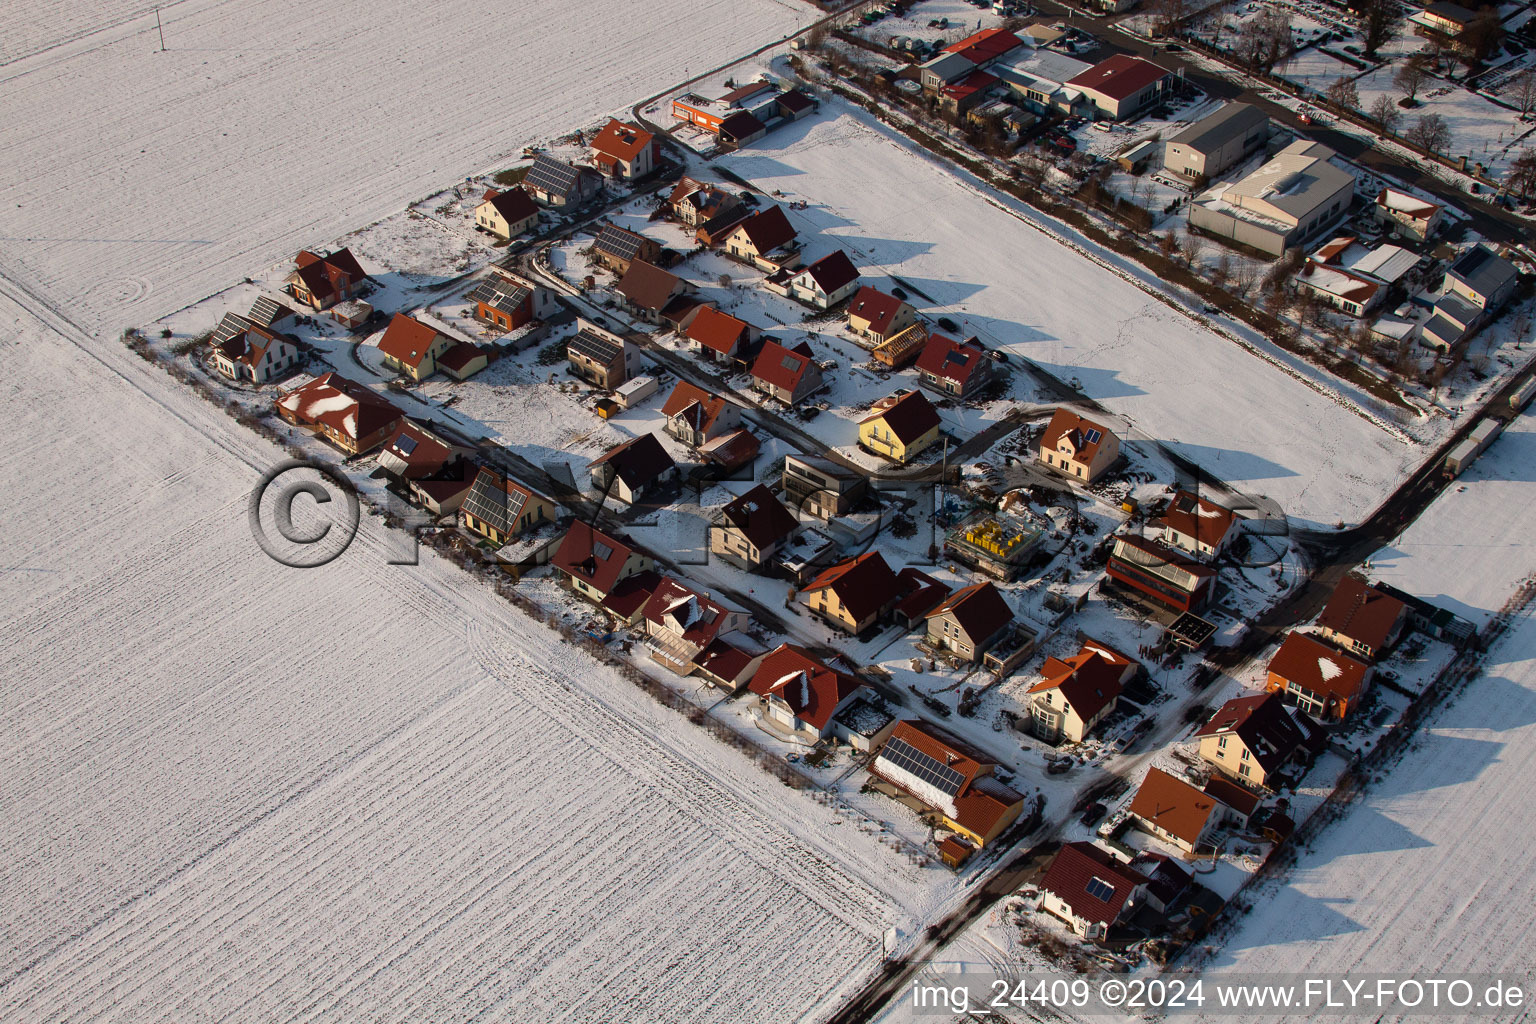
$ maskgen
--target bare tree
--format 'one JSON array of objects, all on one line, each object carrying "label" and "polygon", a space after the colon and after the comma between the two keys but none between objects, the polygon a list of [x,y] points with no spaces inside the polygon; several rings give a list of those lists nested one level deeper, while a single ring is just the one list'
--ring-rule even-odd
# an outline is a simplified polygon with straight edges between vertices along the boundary
[{"label": "bare tree", "polygon": [[1379,47],[1391,37],[1398,15],[1397,4],[1392,0],[1362,0],[1355,8],[1360,20],[1363,37],[1363,53],[1369,57],[1374,57]]},{"label": "bare tree", "polygon": [[1192,268],[1199,259],[1204,248],[1204,241],[1190,229],[1186,228],[1180,244],[1181,254],[1186,266]]},{"label": "bare tree", "polygon": [[1396,102],[1390,95],[1382,94],[1373,102],[1369,111],[1370,118],[1376,122],[1387,132],[1395,132],[1402,119],[1401,111]]},{"label": "bare tree", "polygon": [[1403,91],[1410,107],[1416,103],[1417,94],[1422,87],[1428,74],[1423,60],[1416,55],[1408,60],[1398,69],[1393,78],[1394,85]]},{"label": "bare tree", "polygon": [[1269,11],[1242,24],[1236,41],[1235,50],[1240,59],[1253,71],[1270,72],[1284,55],[1289,51],[1291,44],[1291,30],[1289,21],[1277,12]]},{"label": "bare tree", "polygon": [[1182,30],[1191,12],[1188,0],[1157,0],[1153,10],[1154,15],[1153,28],[1154,34],[1166,37],[1176,35]]},{"label": "bare tree", "polygon": [[1247,260],[1241,260],[1235,267],[1231,275],[1232,287],[1236,294],[1246,299],[1251,293],[1258,278],[1257,268]]},{"label": "bare tree", "polygon": [[1510,82],[1508,96],[1518,109],[1523,117],[1529,114],[1536,105],[1536,69],[1527,69],[1518,75]]},{"label": "bare tree", "polygon": [[1469,70],[1476,70],[1502,47],[1505,33],[1497,13],[1486,9],[1477,15],[1462,31],[1456,39],[1458,57]]},{"label": "bare tree", "polygon": [[1420,116],[1415,124],[1405,135],[1408,141],[1420,146],[1431,153],[1439,153],[1450,145],[1451,135],[1448,125],[1442,116],[1430,113]]},{"label": "bare tree", "polygon": [[1524,198],[1536,190],[1536,150],[1526,147],[1512,163],[1507,178],[1508,188],[1512,191],[1517,191]]},{"label": "bare tree", "polygon": [[1340,77],[1331,83],[1327,88],[1325,94],[1329,102],[1342,111],[1352,111],[1358,109],[1360,102],[1358,88],[1354,80],[1348,77]]}]

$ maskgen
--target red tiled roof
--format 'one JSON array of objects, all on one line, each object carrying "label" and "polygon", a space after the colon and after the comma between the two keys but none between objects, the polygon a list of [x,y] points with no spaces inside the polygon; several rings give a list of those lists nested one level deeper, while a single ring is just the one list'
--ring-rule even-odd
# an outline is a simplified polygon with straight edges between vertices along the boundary
[{"label": "red tiled roof", "polygon": [[439,335],[439,331],[403,313],[396,313],[381,338],[378,345],[380,352],[414,369],[418,367]]},{"label": "red tiled roof", "polygon": [[[552,561],[557,569],[582,580],[604,594],[611,593],[619,579],[625,563],[635,551],[628,544],[594,529],[585,522],[577,521],[570,526]],[[586,563],[589,556],[593,562],[590,569]]]},{"label": "red tiled roof", "polygon": [[848,315],[850,320],[857,318],[867,321],[869,330],[877,334],[884,335],[888,332],[897,314],[906,304],[903,300],[870,286],[862,286],[848,305]]},{"label": "red tiled roof", "polygon": [[1236,811],[1245,818],[1250,817],[1259,805],[1260,799],[1257,794],[1230,780],[1213,774],[1204,785],[1203,792]]},{"label": "red tiled roof", "polygon": [[1370,586],[1353,575],[1344,577],[1337,586],[1316,622],[1319,627],[1329,629],[1377,650],[1386,644],[1394,627],[1406,610],[1404,603]]},{"label": "red tiled roof", "polygon": [[312,295],[323,299],[349,286],[354,287],[368,276],[362,269],[347,247],[325,256],[304,249],[295,258],[296,272]]},{"label": "red tiled roof", "polygon": [[439,365],[460,373],[471,362],[475,359],[485,355],[479,347],[467,342],[458,342],[448,349],[438,358]]},{"label": "red tiled roof", "polygon": [[1000,82],[999,78],[985,71],[978,70],[972,72],[963,79],[943,87],[942,94],[960,100],[966,99],[978,92],[991,88]]},{"label": "red tiled roof", "polygon": [[798,234],[779,205],[771,205],[743,219],[735,229],[744,233],[751,244],[758,253],[765,254],[790,243]]},{"label": "red tiled roof", "polygon": [[653,140],[653,135],[636,126],[615,119],[611,119],[592,140],[590,148],[619,160],[633,161]]},{"label": "red tiled roof", "polygon": [[860,275],[844,251],[838,249],[805,268],[801,273],[808,275],[825,293],[830,294],[858,279]]},{"label": "red tiled roof", "polygon": [[799,528],[798,520],[765,485],[759,484],[721,508],[723,522],[742,533],[750,543],[760,549],[773,545],[794,533]]},{"label": "red tiled roof", "polygon": [[893,610],[909,619],[923,617],[950,594],[951,587],[912,567],[902,569],[897,575],[898,591],[902,596]]},{"label": "red tiled roof", "polygon": [[663,578],[653,570],[646,570],[631,575],[616,583],[601,603],[601,607],[627,621],[637,614],[646,604]]},{"label": "red tiled roof", "polygon": [[804,594],[830,588],[853,619],[859,621],[876,612],[896,593],[896,577],[878,550],[838,562],[827,568],[801,589]]},{"label": "red tiled roof", "polygon": [[[1040,439],[1040,450],[1057,450],[1057,445],[1064,434],[1069,435],[1076,453],[1075,458],[1084,463],[1091,462],[1100,444],[1112,433],[1108,428],[1084,418],[1067,408],[1058,407]],[[1087,441],[1086,430],[1099,430],[1100,437],[1092,442]]]},{"label": "red tiled roof", "polygon": [[904,394],[889,396],[878,401],[871,407],[871,412],[860,419],[860,425],[877,419],[882,420],[886,426],[904,445],[912,443],[940,425],[941,421],[935,408],[922,392],[910,391]]},{"label": "red tiled roof", "polygon": [[791,114],[798,114],[814,106],[814,101],[804,93],[797,89],[792,89],[780,95],[777,100],[780,106]]},{"label": "red tiled roof", "polygon": [[530,194],[520,185],[504,191],[488,190],[484,198],[510,225],[518,223],[537,213],[538,207]]},{"label": "red tiled roof", "polygon": [[1322,695],[1336,697],[1353,705],[1363,689],[1369,667],[1366,663],[1339,651],[1308,634],[1290,632],[1268,665],[1268,671],[1293,684]]},{"label": "red tiled roof", "polygon": [[723,355],[730,355],[737,351],[747,333],[748,326],[745,322],[706,304],[697,313],[687,331],[687,338]]},{"label": "red tiled roof", "polygon": [[1217,801],[1185,781],[1153,766],[1148,772],[1129,807],[1129,814],[1140,817],[1190,844],[1197,842],[1215,810]]},{"label": "red tiled roof", "polygon": [[1043,679],[1029,689],[1029,693],[1045,692],[1054,689],[1060,689],[1064,698],[1081,719],[1089,721],[1119,696],[1123,689],[1122,680],[1133,663],[1128,658],[1109,648],[1090,640],[1084,643],[1078,653],[1066,659],[1048,658],[1041,668]]},{"label": "red tiled roof", "polygon": [[334,372],[327,373],[285,394],[276,401],[279,406],[290,413],[301,423],[323,425],[355,440],[368,437],[403,415],[400,410],[362,385],[342,377]]},{"label": "red tiled roof", "polygon": [[701,671],[733,684],[741,676],[753,659],[753,655],[722,638],[716,637],[694,661]]},{"label": "red tiled roof", "polygon": [[834,670],[814,658],[802,648],[786,643],[765,656],[749,684],[749,691],[760,696],[775,695],[785,701],[797,719],[819,730],[825,729],[838,705],[863,685],[853,676]]},{"label": "red tiled roof", "polygon": [[981,349],[971,344],[962,344],[942,335],[932,334],[915,364],[917,370],[944,379],[953,381],[963,388],[971,376],[987,357]]},{"label": "red tiled roof", "polygon": [[1308,739],[1277,693],[1265,693],[1230,700],[1223,704],[1196,733],[1196,737],[1231,735],[1237,737],[1266,774],[1278,770]]},{"label": "red tiled roof", "polygon": [[[1072,842],[1064,845],[1052,861],[1041,882],[1041,888],[1057,896],[1077,917],[1094,924],[1109,926],[1116,921],[1136,887],[1149,882],[1145,875],[1120,862],[1104,850],[1085,842]],[[1088,888],[1094,879],[1102,881],[1112,890],[1106,898]]]},{"label": "red tiled roof", "polygon": [[643,607],[642,614],[649,623],[676,637],[693,648],[697,654],[710,644],[722,630],[728,615],[727,609],[704,594],[686,586],[671,576],[662,576]]},{"label": "red tiled roof", "polygon": [[682,281],[676,276],[643,260],[634,259],[617,285],[617,290],[635,307],[654,312],[660,312],[682,288]]},{"label": "red tiled roof", "polygon": [[[988,836],[1006,811],[1022,803],[1023,796],[990,776],[994,762],[942,728],[926,723],[909,720],[898,723],[888,740],[900,740],[958,773],[962,779],[950,806],[941,808],[959,825],[980,836]],[[870,767],[871,773],[899,786],[903,785],[882,771],[882,761],[877,757]]]},{"label": "red tiled roof", "polygon": [[685,416],[690,427],[701,432],[708,430],[728,404],[723,397],[711,394],[686,381],[679,381],[663,405],[662,414],[669,419],[681,415]]},{"label": "red tiled roof", "polygon": [[1093,91],[1111,99],[1120,100],[1128,98],[1170,74],[1167,70],[1141,58],[1126,54],[1117,54],[1079,74],[1064,84],[1071,87]]},{"label": "red tiled roof", "polygon": [[953,593],[926,615],[928,619],[950,614],[975,644],[981,644],[1013,621],[1013,613],[997,588],[990,581],[971,585]]},{"label": "red tiled roof", "polygon": [[728,140],[739,140],[756,134],[766,129],[761,120],[751,112],[743,110],[729,115],[721,121],[717,132]]},{"label": "red tiled roof", "polygon": [[944,48],[945,52],[957,53],[977,64],[981,64],[1000,57],[1023,44],[1021,40],[1013,33],[1003,28],[993,28],[977,32]]},{"label": "red tiled roof", "polygon": [[1233,512],[1187,491],[1179,490],[1175,494],[1169,508],[1153,525],[1158,528],[1169,527],[1177,533],[1193,538],[1196,542],[1216,546],[1220,545],[1235,521]]},{"label": "red tiled roof", "polygon": [[698,448],[699,453],[711,461],[727,469],[734,469],[749,464],[760,452],[760,443],[754,433],[744,427],[708,441]]},{"label": "red tiled roof", "polygon": [[793,393],[798,387],[807,368],[813,361],[809,346],[803,342],[794,349],[786,348],[770,338],[763,345],[753,365],[752,376],[763,383]]},{"label": "red tiled roof", "polygon": [[380,449],[380,455],[388,454],[406,464],[406,469],[402,475],[408,480],[429,475],[443,466],[453,455],[452,449],[443,441],[413,421],[405,419],[398,430]]}]

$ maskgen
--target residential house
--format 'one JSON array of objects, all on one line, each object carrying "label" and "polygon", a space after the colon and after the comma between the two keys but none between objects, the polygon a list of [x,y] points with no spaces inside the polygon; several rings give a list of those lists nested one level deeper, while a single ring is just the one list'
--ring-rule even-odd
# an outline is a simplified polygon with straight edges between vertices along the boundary
[{"label": "residential house", "polygon": [[486,368],[489,362],[489,357],[486,351],[478,346],[467,342],[459,342],[447,349],[437,360],[438,368],[448,376],[461,381],[469,378]]},{"label": "residential house", "polygon": [[615,583],[610,591],[597,603],[620,626],[640,626],[646,605],[662,582],[662,576],[653,570],[647,569],[631,573]]},{"label": "residential house", "polygon": [[821,372],[814,359],[812,350],[807,342],[801,342],[792,349],[787,348],[770,338],[765,341],[752,367],[752,388],[787,405],[797,405],[825,386]]},{"label": "residential house", "polygon": [[1188,782],[1161,769],[1152,767],[1128,807],[1128,817],[1133,825],[1165,841],[1189,855],[1201,848],[1210,846],[1218,829],[1241,818],[1240,813]]},{"label": "residential house", "polygon": [[279,415],[288,422],[315,430],[318,434],[348,454],[355,455],[371,451],[393,435],[404,418],[399,409],[364,386],[332,372],[327,373],[283,394],[275,402]]},{"label": "residential house", "polygon": [[1101,424],[1089,420],[1062,406],[1056,410],[1040,438],[1037,459],[1056,471],[1085,483],[1095,483],[1118,461],[1120,442],[1114,432]]},{"label": "residential house", "polygon": [[851,295],[858,285],[859,273],[843,250],[839,249],[796,272],[787,268],[765,279],[763,287],[817,309],[830,309]]},{"label": "residential house", "polygon": [[718,473],[732,473],[746,470],[760,453],[760,441],[750,429],[742,428],[719,436],[699,446],[698,454],[704,458],[706,465]]},{"label": "residential house", "polygon": [[264,328],[273,329],[279,324],[295,316],[295,312],[292,308],[265,295],[258,295],[251,305],[244,319]]},{"label": "residential house", "polygon": [[926,614],[927,644],[936,649],[948,652],[963,661],[978,663],[986,652],[1007,633],[1013,622],[1013,613],[1003,596],[990,581],[970,585],[952,593]]},{"label": "residential house", "polygon": [[799,530],[799,521],[766,486],[759,484],[720,508],[709,528],[709,548],[711,553],[744,570],[755,572],[770,564],[780,549],[788,543]]},{"label": "residential house", "polygon": [[470,449],[451,443],[424,425],[404,418],[394,434],[383,445],[375,459],[380,467],[395,480],[405,481],[428,477],[438,472],[451,462],[469,456]]},{"label": "residential house", "polygon": [[1266,147],[1270,127],[1269,116],[1261,109],[1248,103],[1229,102],[1211,114],[1190,125],[1167,141],[1164,151],[1164,169],[1187,181],[1209,181]]},{"label": "residential house", "polygon": [[897,600],[890,613],[893,620],[904,628],[910,630],[922,625],[926,627],[927,616],[951,594],[951,588],[918,569],[909,566],[897,573]]},{"label": "residential house", "polygon": [[1131,867],[1145,875],[1148,879],[1143,898],[1143,904],[1160,914],[1172,916],[1191,885],[1192,875],[1174,859],[1164,854],[1153,852],[1143,852],[1132,860]]},{"label": "residential house", "polygon": [[588,464],[594,487],[626,504],[636,503],[677,478],[677,468],[675,462],[653,433],[645,433],[611,448],[603,455]]},{"label": "residential house", "polygon": [[675,186],[669,196],[668,203],[676,220],[685,225],[696,228],[743,209],[738,197],[714,185],[702,183],[684,176]]},{"label": "residential house", "polygon": [[910,303],[869,286],[862,286],[847,307],[849,329],[855,334],[877,345],[883,343],[896,334],[916,323],[916,312]]},{"label": "residential house", "polygon": [[298,301],[318,310],[325,310],[339,302],[352,299],[361,285],[368,277],[348,248],[344,248],[325,256],[308,250],[300,251],[295,258],[296,269],[285,279],[284,290]]},{"label": "residential house", "polygon": [[612,224],[603,225],[596,236],[592,247],[594,260],[600,265],[622,276],[628,271],[632,262],[637,259],[654,264],[661,254],[660,242]]},{"label": "residential house", "polygon": [[823,571],[801,589],[799,599],[816,615],[835,628],[852,635],[859,635],[875,624],[897,601],[899,594],[897,578],[878,551],[872,551],[837,562]]},{"label": "residential house", "polygon": [[1078,652],[1066,659],[1047,658],[1041,669],[1042,679],[1027,691],[1033,695],[1030,706],[1031,726],[1034,733],[1048,743],[1082,742],[1102,720],[1113,711],[1124,688],[1136,675],[1140,667],[1136,662],[1110,647],[1093,640],[1084,640]]},{"label": "residential house", "polygon": [[1405,237],[1422,243],[1428,241],[1438,230],[1444,220],[1444,209],[1440,204],[1426,200],[1397,189],[1385,188],[1376,196],[1375,207],[1377,220],[1384,227]]},{"label": "residential house", "polygon": [[1324,264],[1309,257],[1293,279],[1296,289],[1314,294],[1330,305],[1351,316],[1362,317],[1374,310],[1386,297],[1388,290],[1382,281],[1341,267]]},{"label": "residential house", "polygon": [[892,370],[900,369],[917,359],[929,341],[930,335],[926,325],[919,321],[893,334],[873,348],[872,353],[875,362]]},{"label": "residential house", "polygon": [[1174,611],[1197,611],[1209,603],[1215,588],[1218,571],[1173,548],[1129,534],[1116,535],[1106,574],[1115,583],[1129,588]]},{"label": "residential house", "polygon": [[796,231],[780,206],[773,204],[746,217],[725,237],[725,249],[730,256],[769,273],[800,266],[800,248]]},{"label": "residential house", "polygon": [[497,546],[504,545],[518,535],[543,523],[552,521],[555,516],[555,504],[548,498],[490,468],[481,467],[460,509],[463,526],[468,530],[487,539]]},{"label": "residential house", "polygon": [[438,359],[449,349],[457,344],[457,340],[426,324],[404,313],[396,313],[379,341],[378,348],[385,364],[418,382],[429,377],[438,370]]},{"label": "residential house", "polygon": [[870,767],[870,774],[926,808],[938,818],[941,824],[982,847],[995,840],[1022,814],[1024,797],[994,777],[996,762],[940,727],[910,719],[897,724]]},{"label": "residential house", "polygon": [[475,318],[490,326],[508,331],[514,330],[536,320],[546,320],[560,312],[560,302],[552,290],[532,279],[498,265],[493,265],[489,275],[477,283],[465,296],[466,300],[475,304]]},{"label": "residential house", "polygon": [[474,214],[476,228],[505,239],[516,237],[536,227],[538,223],[538,206],[528,191],[520,186],[504,190],[492,188],[486,191]]},{"label": "residential house", "polygon": [[749,691],[758,697],[766,720],[775,724],[803,742],[815,742],[838,737],[837,715],[867,692],[857,678],[828,666],[814,658],[803,648],[785,642],[762,658],[748,685]]},{"label": "residential house", "polygon": [[605,175],[624,180],[632,180],[646,176],[656,167],[659,156],[659,147],[653,134],[635,125],[611,119],[593,139],[590,146],[594,163]]},{"label": "residential house", "polygon": [[729,366],[744,358],[755,345],[760,335],[757,328],[712,306],[704,305],[699,308],[687,326],[686,335],[690,349],[713,363]]},{"label": "residential house", "polygon": [[1514,290],[1519,275],[1511,264],[1485,245],[1479,243],[1458,256],[1445,274],[1445,288],[1448,294],[1460,295],[1486,315],[1494,313],[1506,302]]},{"label": "residential house", "polygon": [[211,340],[212,363],[221,375],[231,380],[246,381],[259,385],[298,367],[302,361],[296,341],[290,336],[260,325],[247,318],[231,312],[226,313]]},{"label": "residential house", "polygon": [[766,654],[758,653],[731,640],[717,638],[694,660],[694,667],[697,674],[713,685],[734,694],[749,684]]},{"label": "residential house", "polygon": [[670,576],[662,576],[642,610],[647,639],[646,645],[653,660],[684,676],[693,675],[699,660],[711,645],[750,624],[750,617],[745,611],[729,608],[705,594],[692,589]]},{"label": "residential house", "polygon": [[860,447],[898,463],[911,461],[938,441],[942,425],[937,410],[921,391],[902,391],[874,402],[869,413],[859,420],[859,441]]},{"label": "residential house", "polygon": [[692,447],[698,447],[709,441],[734,431],[741,426],[740,408],[720,396],[714,395],[686,381],[679,381],[663,405],[662,414],[666,417],[665,432]]},{"label": "residential house", "polygon": [[1408,609],[1405,603],[1373,587],[1358,577],[1349,574],[1339,582],[1316,622],[1320,636],[1349,653],[1367,661],[1376,661],[1401,634],[1407,624]]},{"label": "residential house", "polygon": [[588,320],[577,318],[578,331],[567,343],[568,368],[572,374],[599,387],[612,390],[636,375],[640,367],[640,349],[625,338],[599,327]]},{"label": "residential house", "polygon": [[1190,226],[1220,238],[1228,239],[1271,257],[1281,256],[1287,249],[1303,244],[1347,215],[1354,195],[1356,174],[1332,162],[1337,153],[1325,146],[1299,138],[1249,175],[1233,183],[1217,183],[1188,204]]},{"label": "residential house", "polygon": [[546,154],[539,154],[523,179],[522,185],[538,203],[558,209],[574,209],[583,205],[595,197],[602,189],[601,177],[592,168],[574,166]]},{"label": "residential house", "polygon": [[585,522],[577,521],[569,527],[551,563],[576,593],[594,603],[600,603],[614,591],[619,582],[634,574],[654,569],[654,560],[631,545],[627,538],[619,539],[603,533]]},{"label": "residential house", "polygon": [[688,298],[693,288],[686,281],[639,258],[632,260],[616,286],[625,310],[647,323],[660,324],[665,320],[679,318],[696,304]]},{"label": "residential house", "polygon": [[1177,490],[1164,513],[1149,524],[1156,532],[1156,537],[1161,543],[1184,551],[1203,561],[1213,560],[1225,552],[1239,532],[1235,527],[1238,517],[1231,511],[1189,491]]},{"label": "residential house", "polygon": [[868,477],[844,464],[823,456],[791,454],[786,457],[781,482],[786,499],[803,511],[824,520],[829,520],[847,513],[867,491]]},{"label": "residential house", "polygon": [[1099,847],[1081,841],[1065,843],[1052,860],[1040,882],[1042,896],[1040,909],[1064,921],[1077,935],[1094,940],[1106,938],[1110,929],[1143,899],[1149,879]]},{"label": "residential house", "polygon": [[478,470],[474,463],[466,459],[457,459],[443,465],[441,469],[428,475],[407,480],[410,501],[436,516],[441,516],[455,513],[461,508],[471,489]]},{"label": "residential house", "polygon": [[967,399],[973,397],[994,379],[993,360],[974,342],[959,343],[945,336],[935,334],[930,336],[916,362],[920,385],[945,396]]},{"label": "residential house", "polygon": [[1291,631],[1269,663],[1267,689],[1315,718],[1343,720],[1362,700],[1373,671],[1367,662],[1346,654],[1308,634]]},{"label": "residential house", "polygon": [[1263,789],[1273,789],[1280,775],[1289,767],[1303,764],[1318,749],[1321,736],[1299,711],[1288,708],[1277,694],[1267,693],[1232,699],[1224,703],[1196,733],[1200,756],[1214,767],[1247,785]]},{"label": "residential house", "polygon": [[1166,69],[1142,58],[1126,54],[1117,54],[1089,68],[1066,83],[1068,87],[1079,90],[1092,105],[1099,118],[1117,121],[1129,119],[1165,98],[1173,85],[1173,75]]}]

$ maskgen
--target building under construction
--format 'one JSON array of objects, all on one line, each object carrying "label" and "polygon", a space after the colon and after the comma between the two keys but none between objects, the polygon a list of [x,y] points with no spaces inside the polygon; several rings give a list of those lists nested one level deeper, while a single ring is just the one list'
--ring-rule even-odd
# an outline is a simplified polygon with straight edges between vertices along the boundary
[{"label": "building under construction", "polygon": [[1002,581],[1012,581],[1020,576],[1043,539],[1044,531],[1016,515],[982,513],[966,519],[947,534],[944,545],[946,556]]}]

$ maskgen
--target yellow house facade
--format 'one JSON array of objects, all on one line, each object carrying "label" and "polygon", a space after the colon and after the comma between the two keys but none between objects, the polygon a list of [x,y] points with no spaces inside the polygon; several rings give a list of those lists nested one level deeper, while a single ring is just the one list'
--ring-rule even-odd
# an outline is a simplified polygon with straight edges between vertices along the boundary
[{"label": "yellow house facade", "polygon": [[870,414],[859,422],[859,443],[867,450],[899,463],[909,462],[938,441],[942,425],[936,410],[921,392],[911,391],[881,399],[873,406]]}]

